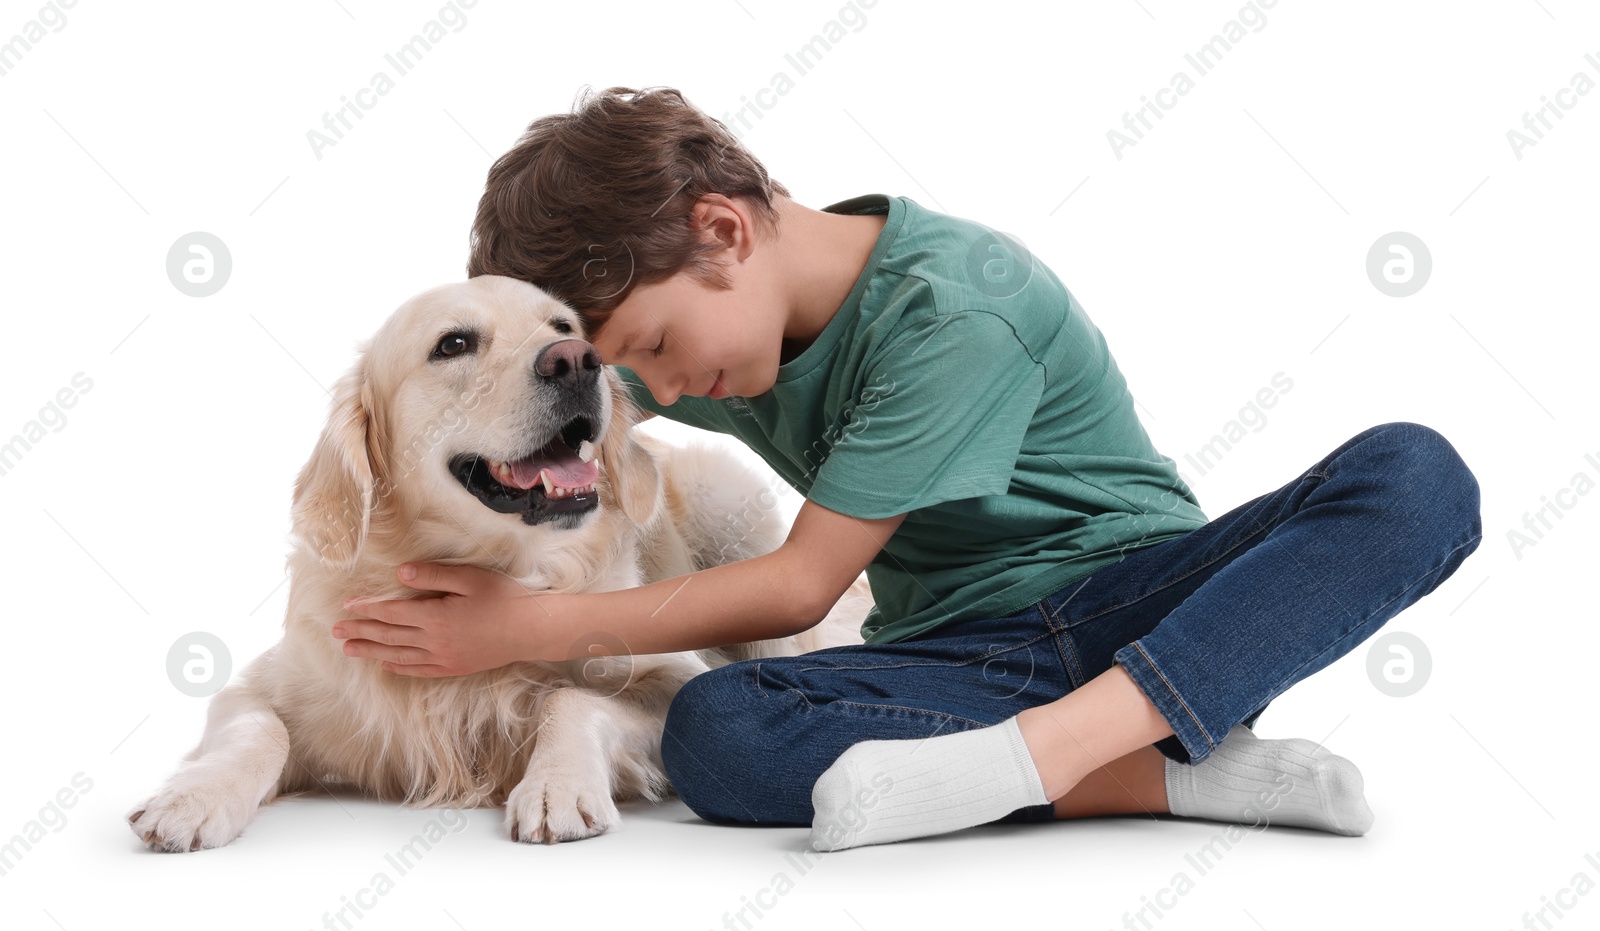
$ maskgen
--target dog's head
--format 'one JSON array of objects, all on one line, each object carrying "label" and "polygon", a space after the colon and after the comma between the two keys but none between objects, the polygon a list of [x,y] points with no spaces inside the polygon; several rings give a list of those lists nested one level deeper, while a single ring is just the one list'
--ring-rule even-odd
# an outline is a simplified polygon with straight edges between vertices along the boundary
[{"label": "dog's head", "polygon": [[663,496],[662,476],[651,455],[628,435],[639,414],[624,384],[583,338],[581,321],[572,309],[530,284],[502,276],[481,276],[425,291],[403,304],[362,348],[357,363],[336,384],[328,422],[294,486],[293,523],[296,535],[328,564],[347,567],[355,561],[377,521],[406,525],[441,508],[468,533],[528,525],[559,534],[583,528],[601,507],[602,491],[637,525],[653,523]]}]

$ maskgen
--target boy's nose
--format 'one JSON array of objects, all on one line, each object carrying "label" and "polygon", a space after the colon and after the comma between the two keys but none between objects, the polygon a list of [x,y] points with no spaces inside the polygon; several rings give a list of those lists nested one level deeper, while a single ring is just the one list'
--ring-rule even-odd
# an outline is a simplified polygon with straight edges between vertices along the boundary
[{"label": "boy's nose", "polygon": [[593,345],[581,339],[571,338],[548,344],[536,357],[533,370],[537,379],[554,383],[559,387],[570,390],[596,382],[602,363],[600,355]]},{"label": "boy's nose", "polygon": [[657,404],[664,406],[671,406],[684,394],[681,384],[677,389],[665,395],[647,383],[647,387]]}]

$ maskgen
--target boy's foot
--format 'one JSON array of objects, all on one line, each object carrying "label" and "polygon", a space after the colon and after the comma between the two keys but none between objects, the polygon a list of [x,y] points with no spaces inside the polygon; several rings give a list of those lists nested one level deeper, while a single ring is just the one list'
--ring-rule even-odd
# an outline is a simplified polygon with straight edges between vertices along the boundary
[{"label": "boy's foot", "polygon": [[810,843],[815,850],[829,851],[944,833],[993,821],[1023,807],[1048,803],[1040,779],[1018,727],[1015,716],[997,725],[922,739],[862,741],[848,748],[817,780],[812,795],[814,814]]},{"label": "boy's foot", "polygon": [[1366,834],[1375,819],[1363,796],[1364,785],[1360,770],[1350,761],[1304,738],[1262,739],[1240,724],[1197,766],[1164,759],[1169,811],[1174,815],[1250,825],[1265,823],[1297,826],[1351,836]]},{"label": "boy's foot", "polygon": [[[1017,809],[1048,802],[1015,717],[993,726],[919,740],[873,740],[852,745],[819,777],[812,794],[814,818],[809,842],[815,850],[828,851],[934,835],[994,821]],[[1284,824],[1352,836],[1366,834],[1375,819],[1365,800],[1363,778],[1355,764],[1304,738],[1262,739],[1240,724],[1197,766],[1164,759],[1168,809],[1173,815],[1245,824]]]}]

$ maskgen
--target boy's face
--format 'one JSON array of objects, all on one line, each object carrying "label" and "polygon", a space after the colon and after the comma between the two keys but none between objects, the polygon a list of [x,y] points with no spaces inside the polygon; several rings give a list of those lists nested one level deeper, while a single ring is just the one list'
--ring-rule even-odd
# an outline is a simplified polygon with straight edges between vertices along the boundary
[{"label": "boy's face", "polygon": [[613,313],[597,338],[590,340],[606,364],[622,365],[634,371],[650,390],[657,403],[668,406],[684,395],[720,398],[731,396],[751,397],[766,392],[775,383],[783,337],[782,315],[770,289],[763,286],[761,263],[748,261],[735,263],[728,269],[734,285],[729,291],[713,288],[682,272],[662,282],[636,286]]}]

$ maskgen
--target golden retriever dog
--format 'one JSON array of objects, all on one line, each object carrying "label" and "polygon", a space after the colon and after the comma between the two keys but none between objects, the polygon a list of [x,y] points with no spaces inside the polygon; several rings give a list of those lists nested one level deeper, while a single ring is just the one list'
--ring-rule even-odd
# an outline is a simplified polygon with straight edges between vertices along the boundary
[{"label": "golden retriever dog", "polygon": [[521,662],[465,676],[428,678],[390,674],[375,660],[349,657],[329,629],[349,616],[342,599],[426,597],[394,580],[395,566],[411,560],[473,565],[503,572],[533,592],[597,592],[633,587],[770,552],[787,534],[764,477],[713,446],[679,447],[633,429],[640,414],[623,383],[581,336],[581,321],[569,307],[529,284],[495,275],[429,289],[404,303],[360,349],[358,361],[337,383],[327,424],[294,485],[285,636],[211,699],[203,737],[161,789],[127,816],[133,832],[152,848],[180,852],[227,845],[274,798],[344,783],[379,798],[417,807],[505,807],[504,826],[516,841],[550,843],[594,836],[619,823],[618,800],[663,798],[672,791],[659,756],[665,716],[671,698],[691,677],[736,659],[801,653],[861,641],[858,628],[871,602],[864,574],[821,623],[797,636],[694,652],[647,655],[585,655],[580,644],[565,663]]}]

